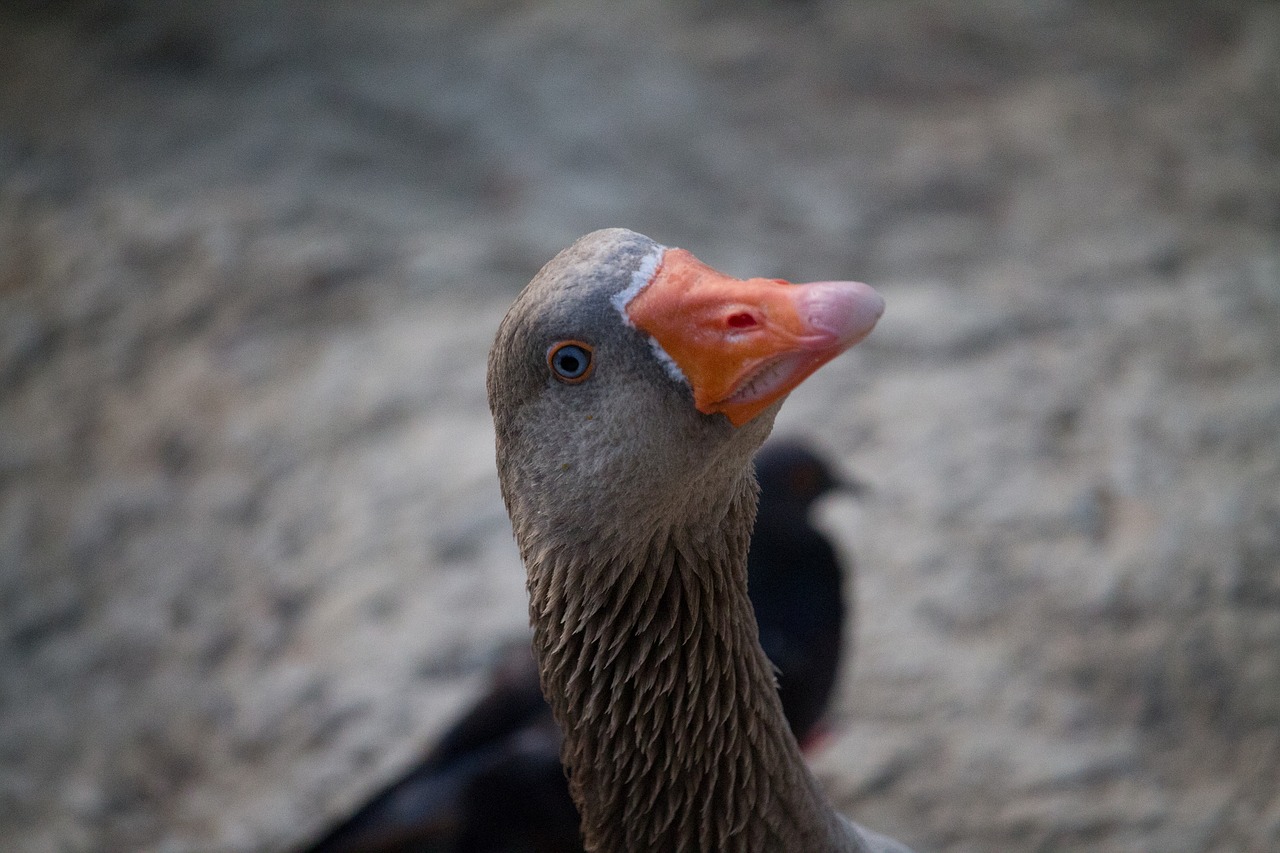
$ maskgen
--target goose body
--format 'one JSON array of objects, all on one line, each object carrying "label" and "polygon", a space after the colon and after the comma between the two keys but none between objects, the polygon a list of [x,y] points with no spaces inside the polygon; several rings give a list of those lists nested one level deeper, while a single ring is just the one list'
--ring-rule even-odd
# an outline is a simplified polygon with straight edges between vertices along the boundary
[{"label": "goose body", "polygon": [[903,851],[907,848],[852,824],[833,810],[806,766],[784,717],[747,594],[746,556],[758,492],[750,465],[787,393],[808,375],[870,332],[884,306],[867,286],[846,281],[794,285],[757,278],[739,282],[634,232],[614,228],[586,235],[547,264],[521,293],[500,326],[489,360],[488,393],[494,419],[500,484],[527,572],[534,649],[543,689],[564,736],[562,754],[588,851],[742,850]]}]

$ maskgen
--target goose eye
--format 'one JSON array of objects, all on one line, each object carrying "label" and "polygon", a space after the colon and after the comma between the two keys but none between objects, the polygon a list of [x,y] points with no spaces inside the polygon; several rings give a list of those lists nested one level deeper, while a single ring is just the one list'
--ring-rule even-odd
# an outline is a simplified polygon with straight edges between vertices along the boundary
[{"label": "goose eye", "polygon": [[575,384],[585,381],[593,370],[593,350],[590,345],[577,341],[563,341],[553,345],[549,350],[547,356],[548,364],[556,378],[564,383]]}]

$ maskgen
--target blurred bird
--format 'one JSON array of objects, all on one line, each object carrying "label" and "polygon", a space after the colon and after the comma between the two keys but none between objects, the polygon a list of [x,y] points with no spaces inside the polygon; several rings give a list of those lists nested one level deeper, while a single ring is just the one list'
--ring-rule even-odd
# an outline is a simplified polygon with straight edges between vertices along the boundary
[{"label": "blurred bird", "polygon": [[506,648],[491,675],[487,691],[441,738],[419,763],[306,850],[313,853],[580,853],[579,820],[560,761],[561,734],[540,689],[536,666],[527,641]]},{"label": "blurred bird", "polygon": [[811,523],[810,513],[816,500],[836,489],[860,496],[865,486],[851,478],[838,478],[830,465],[805,444],[795,440],[775,440],[764,446],[756,456],[756,473],[761,489],[759,507],[748,556],[748,589],[758,623],[760,643],[776,669],[783,711],[801,747],[812,747],[822,735],[821,723],[835,687],[840,665],[847,607],[844,593],[846,573],[831,542]]},{"label": "blurred bird", "polygon": [[[536,665],[527,642],[508,647],[494,669],[487,692],[440,739],[419,764],[330,831],[305,853],[582,853],[579,820],[560,761],[561,735],[540,689]],[[748,559],[749,591],[759,626],[761,644],[776,667],[784,714],[802,747],[810,747],[821,737],[821,722],[837,681],[847,609],[844,597],[845,572],[830,541],[812,525],[809,515],[815,501],[835,489],[858,495],[865,489],[856,479],[838,477],[824,459],[799,440],[773,440],[755,457],[761,496]]]}]

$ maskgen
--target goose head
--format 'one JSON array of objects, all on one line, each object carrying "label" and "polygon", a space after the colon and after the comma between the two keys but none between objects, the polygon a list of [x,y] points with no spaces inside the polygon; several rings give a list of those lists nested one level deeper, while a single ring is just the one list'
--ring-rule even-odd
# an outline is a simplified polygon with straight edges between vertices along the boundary
[{"label": "goose head", "polygon": [[795,285],[776,280],[731,278],[704,265],[686,251],[666,247],[624,228],[587,234],[550,261],[520,294],[501,324],[489,361],[488,392],[496,429],[498,466],[505,499],[521,544],[537,530],[563,543],[614,542],[666,522],[701,518],[715,510],[750,471],[750,459],[767,436],[785,396],[816,369],[866,337],[883,311],[883,300],[869,286],[854,282],[820,282]]}]

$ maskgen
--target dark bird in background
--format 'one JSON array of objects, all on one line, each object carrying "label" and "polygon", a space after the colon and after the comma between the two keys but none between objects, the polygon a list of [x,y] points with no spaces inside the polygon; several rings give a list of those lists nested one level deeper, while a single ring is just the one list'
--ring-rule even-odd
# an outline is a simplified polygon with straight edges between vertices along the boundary
[{"label": "dark bird in background", "polygon": [[[493,671],[487,693],[443,735],[421,762],[307,849],[305,853],[581,853],[579,819],[560,761],[560,733],[539,687],[537,669],[527,642],[509,647]],[[783,711],[802,748],[814,744],[822,734],[820,725],[837,681],[847,612],[844,591],[846,573],[831,542],[810,523],[810,511],[817,500],[834,489],[860,495],[864,487],[854,479],[838,477],[824,459],[799,440],[773,440],[755,457],[761,496],[748,559],[749,591],[759,626],[761,644],[776,668]]]},{"label": "dark bird in background", "polygon": [[320,841],[305,850],[310,853],[562,853],[582,851],[577,810],[571,798],[560,759],[561,734],[540,689],[537,670],[528,642],[508,646],[491,675],[487,692],[454,724],[416,766],[331,830]]},{"label": "dark bird in background", "polygon": [[763,447],[756,457],[756,474],[761,487],[760,502],[748,557],[748,588],[758,625],[761,645],[776,668],[780,696],[786,718],[802,747],[810,747],[822,734],[820,725],[836,684],[842,652],[846,615],[851,610],[845,599],[846,571],[828,539],[812,525],[810,515],[815,501],[837,488],[860,495],[864,487],[856,479],[839,479],[828,464],[804,443],[794,440],[775,440]]}]

